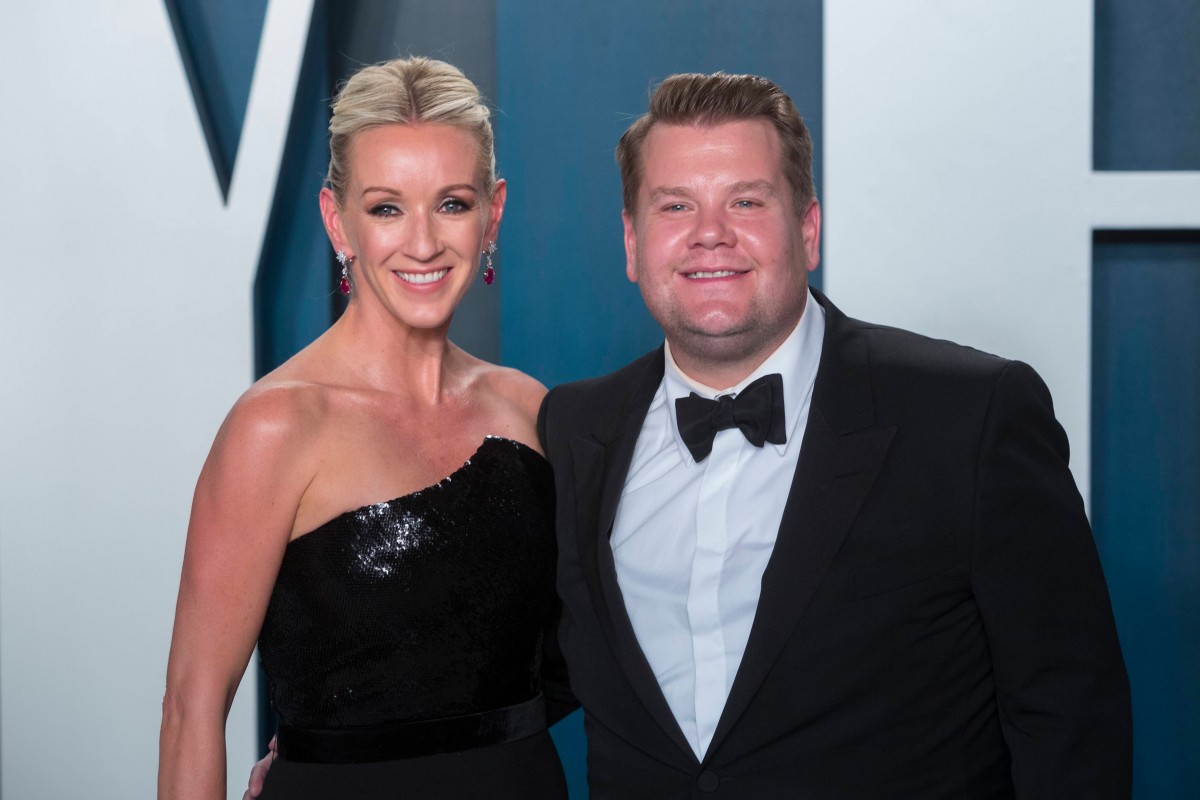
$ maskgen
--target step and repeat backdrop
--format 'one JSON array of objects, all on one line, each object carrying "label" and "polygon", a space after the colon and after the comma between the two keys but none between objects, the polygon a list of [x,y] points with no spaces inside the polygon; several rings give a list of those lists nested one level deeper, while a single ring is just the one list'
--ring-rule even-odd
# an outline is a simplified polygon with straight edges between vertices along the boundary
[{"label": "step and repeat backdrop", "polygon": [[[676,71],[722,71],[766,74],[791,94],[814,133],[826,236],[816,282],[850,315],[958,341],[1031,363],[1051,385],[1104,562],[1135,694],[1137,800],[1194,796],[1200,783],[1200,381],[1200,1],[987,4],[816,0],[615,0],[566,4],[549,0],[444,0],[438,3],[307,0],[118,0],[100,5],[48,0],[0,7],[0,68],[10,79],[0,140],[0,222],[7,293],[0,334],[0,798],[149,797],[154,790],[160,703],[192,487],[221,418],[245,387],[324,331],[342,310],[335,264],[316,209],[327,157],[328,103],[338,82],[360,65],[411,53],[446,59],[463,69],[493,102],[500,174],[510,182],[495,285],[475,287],[456,317],[451,338],[474,354],[527,371],[548,385],[609,371],[660,343],[661,335],[625,275],[614,145],[657,81]],[[228,721],[230,798],[237,797],[273,723],[253,660]],[[578,713],[553,730],[576,798],[587,797]]]}]

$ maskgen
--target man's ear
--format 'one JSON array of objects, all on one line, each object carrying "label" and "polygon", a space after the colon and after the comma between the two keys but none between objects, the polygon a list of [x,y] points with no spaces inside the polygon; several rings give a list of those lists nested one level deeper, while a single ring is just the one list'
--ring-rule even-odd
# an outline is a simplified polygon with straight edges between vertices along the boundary
[{"label": "man's ear", "polygon": [[622,219],[624,230],[624,242],[627,262],[626,271],[627,278],[632,282],[637,283],[638,279],[636,263],[636,233],[634,221],[628,210],[622,210]]},{"label": "man's ear", "polygon": [[811,272],[816,269],[819,263],[820,255],[821,209],[818,200],[812,199],[801,220],[801,229],[806,259],[807,270]]}]

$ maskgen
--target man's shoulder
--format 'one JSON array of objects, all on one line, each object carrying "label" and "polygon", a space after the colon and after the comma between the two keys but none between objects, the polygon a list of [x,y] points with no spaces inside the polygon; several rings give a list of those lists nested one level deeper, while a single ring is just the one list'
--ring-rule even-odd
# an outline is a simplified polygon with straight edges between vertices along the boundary
[{"label": "man's shoulder", "polygon": [[569,400],[572,404],[580,403],[611,406],[614,401],[626,396],[628,392],[651,381],[656,383],[662,379],[664,358],[662,349],[660,346],[618,369],[603,375],[558,385],[549,392],[557,399]]},{"label": "man's shoulder", "polygon": [[1054,408],[1049,390],[1040,375],[1027,363],[992,354],[973,347],[885,325],[844,319],[840,359],[826,374],[827,385],[817,391],[826,399],[846,396],[832,387],[843,385],[841,376],[861,368],[877,411],[937,416],[948,424],[955,419],[979,419],[996,405],[997,398],[1007,398],[1018,404],[1032,402],[1047,409]]},{"label": "man's shoulder", "polygon": [[549,427],[561,432],[565,426],[572,429],[582,426],[596,430],[611,430],[623,426],[640,404],[648,403],[663,375],[663,352],[661,346],[624,366],[605,375],[559,385],[550,390],[543,402],[539,419],[539,429],[544,437]]},{"label": "man's shoulder", "polygon": [[906,364],[917,367],[927,366],[941,369],[992,372],[1003,369],[1010,359],[961,343],[891,326],[860,322],[862,334],[871,342],[873,356],[884,363]]},{"label": "man's shoulder", "polygon": [[878,370],[914,373],[976,375],[994,375],[1004,371],[1010,360],[966,345],[889,325],[853,318],[847,315],[818,290],[814,295],[826,313],[825,342],[822,355],[823,362],[836,362],[836,367],[852,366],[861,361],[873,371]]}]

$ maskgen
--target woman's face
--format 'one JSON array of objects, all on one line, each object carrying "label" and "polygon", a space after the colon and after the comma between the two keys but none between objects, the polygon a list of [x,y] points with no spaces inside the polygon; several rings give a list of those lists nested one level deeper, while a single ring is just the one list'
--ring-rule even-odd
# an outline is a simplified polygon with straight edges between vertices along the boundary
[{"label": "woman's face", "polygon": [[375,126],[355,135],[349,146],[349,178],[342,207],[338,206],[329,189],[322,190],[321,205],[325,225],[335,248],[353,256],[354,302],[382,309],[408,327],[420,329],[447,328],[453,312],[476,277],[482,248],[495,239],[503,209],[506,187],[499,181],[490,200],[484,191],[478,149],[472,137],[464,130],[446,125],[421,123]]}]

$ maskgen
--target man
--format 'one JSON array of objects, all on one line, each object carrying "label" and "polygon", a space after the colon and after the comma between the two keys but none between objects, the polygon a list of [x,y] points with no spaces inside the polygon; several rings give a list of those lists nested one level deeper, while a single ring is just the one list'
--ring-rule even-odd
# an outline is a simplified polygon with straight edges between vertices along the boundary
[{"label": "man", "polygon": [[821,214],[813,191],[811,141],[789,97],[765,78],[719,75],[675,75],[655,89],[649,110],[619,143],[628,274],[666,334],[666,345],[610,375],[553,389],[542,406],[540,434],[556,474],[562,645],[573,691],[584,706],[592,798],[1117,798],[1131,793],[1129,691],[1104,580],[1047,389],[1031,368],[967,348],[849,319],[805,282],[817,264]]}]

